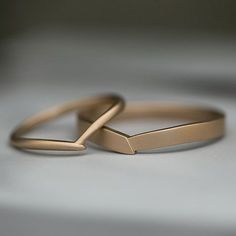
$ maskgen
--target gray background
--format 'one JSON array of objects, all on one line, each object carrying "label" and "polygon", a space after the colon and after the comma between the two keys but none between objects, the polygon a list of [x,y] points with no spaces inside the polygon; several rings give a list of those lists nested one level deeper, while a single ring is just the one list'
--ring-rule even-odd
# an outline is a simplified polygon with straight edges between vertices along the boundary
[{"label": "gray background", "polygon": [[[234,1],[86,1],[9,1],[3,4],[1,17],[0,70],[0,107],[1,111],[0,122],[0,235],[8,236],[69,235],[198,235],[236,235],[235,185],[236,151],[235,147],[236,117],[236,86],[235,6]],[[108,152],[89,146],[85,153],[73,156],[43,155],[16,151],[8,146],[8,137],[13,128],[24,118],[44,108],[63,102],[103,92],[114,92],[122,94],[128,101],[167,101],[216,107],[223,110],[227,116],[227,133],[225,138],[210,145],[185,151],[141,153],[135,156],[129,156]],[[38,131],[34,135],[44,137],[51,137],[72,139],[76,137],[76,130],[74,115],[60,121],[53,123]],[[118,126],[123,130],[135,132],[165,126],[171,123],[157,121],[147,124],[141,121]]]}]

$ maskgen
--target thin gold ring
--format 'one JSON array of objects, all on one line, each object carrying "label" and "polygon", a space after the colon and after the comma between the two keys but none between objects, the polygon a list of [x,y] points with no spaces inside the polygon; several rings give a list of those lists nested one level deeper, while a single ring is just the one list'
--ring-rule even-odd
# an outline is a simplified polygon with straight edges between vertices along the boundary
[{"label": "thin gold ring", "polygon": [[[89,98],[82,100],[69,102],[52,108],[48,110],[35,115],[27,119],[23,122],[15,129],[10,137],[11,145],[18,148],[23,149],[49,150],[64,151],[78,151],[86,149],[85,142],[92,134],[120,112],[124,109],[124,101],[121,97],[114,95],[105,95],[103,96],[97,96]],[[54,119],[60,116],[73,111],[81,110],[98,109],[106,106],[106,110],[99,116],[92,123],[78,139],[74,141],[68,141],[48,139],[26,138],[22,136],[27,133],[33,129],[46,122]]]},{"label": "thin gold ring", "polygon": [[[186,119],[191,121],[175,126],[137,134],[131,136],[106,126],[104,126],[93,134],[89,139],[96,144],[101,146],[109,150],[126,154],[134,154],[139,151],[142,151],[156,149],[188,143],[206,141],[219,138],[224,135],[225,125],[225,117],[223,113],[214,109],[201,108],[197,107],[165,104],[135,103],[133,104],[128,104],[123,112],[114,119],[118,121],[126,119],[155,117],[158,118],[163,118]],[[80,131],[82,131],[88,127],[93,120],[93,117],[96,111],[84,112],[79,114],[79,123]]]}]

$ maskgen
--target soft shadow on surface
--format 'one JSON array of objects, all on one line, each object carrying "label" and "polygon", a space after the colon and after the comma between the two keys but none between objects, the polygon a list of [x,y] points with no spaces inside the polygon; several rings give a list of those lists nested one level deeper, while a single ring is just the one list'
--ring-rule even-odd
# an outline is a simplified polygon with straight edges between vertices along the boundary
[{"label": "soft shadow on surface", "polygon": [[122,216],[114,214],[114,215],[94,213],[96,214],[89,214],[77,212],[71,213],[59,209],[56,211],[28,209],[6,206],[0,208],[0,223],[1,231],[4,236],[10,236],[15,235],[19,236],[32,235],[36,236],[47,235],[55,235],[59,236],[72,235],[78,235],[89,236],[93,235],[100,236],[118,236],[122,235],[137,236],[155,236],[159,235],[164,236],[196,236],[203,235],[212,236],[235,235],[236,230],[234,226],[220,225],[216,223],[207,224],[208,222],[202,222],[198,220],[190,220],[186,221],[179,211],[179,219],[174,220],[162,218],[162,217],[145,219],[142,217]]}]

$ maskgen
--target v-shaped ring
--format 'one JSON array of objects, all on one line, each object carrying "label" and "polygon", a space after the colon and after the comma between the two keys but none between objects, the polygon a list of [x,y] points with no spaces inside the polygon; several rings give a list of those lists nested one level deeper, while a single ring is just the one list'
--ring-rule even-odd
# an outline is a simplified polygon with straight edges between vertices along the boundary
[{"label": "v-shaped ring", "polygon": [[[10,138],[12,145],[18,148],[23,149],[52,150],[69,151],[78,151],[86,149],[85,141],[96,131],[100,128],[111,119],[124,109],[124,100],[120,96],[114,95],[104,95],[102,96],[97,96],[77,101],[69,102],[62,105],[57,106],[48,110],[35,115],[28,119],[27,119],[14,130]],[[48,139],[26,138],[22,136],[27,133],[33,129],[47,122],[67,113],[74,111],[82,110],[99,109],[106,106],[106,111],[99,116],[95,120],[76,141],[68,141]]]}]

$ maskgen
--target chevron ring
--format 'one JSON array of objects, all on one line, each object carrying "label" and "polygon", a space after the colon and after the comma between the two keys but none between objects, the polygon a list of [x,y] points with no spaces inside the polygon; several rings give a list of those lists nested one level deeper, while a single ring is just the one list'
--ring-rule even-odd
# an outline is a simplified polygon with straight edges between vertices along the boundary
[{"label": "chevron ring", "polygon": [[[219,111],[212,109],[202,108],[196,107],[165,104],[135,103],[127,105],[124,111],[113,120],[119,121],[124,119],[145,118],[164,118],[184,119],[189,121],[180,124],[180,125],[137,134],[130,136],[124,133],[118,131],[107,126],[104,126],[93,134],[89,139],[96,144],[101,146],[109,150],[126,154],[134,154],[139,151],[142,151],[156,149],[188,143],[203,142],[213,140],[222,137],[224,134],[224,114]],[[79,123],[80,131],[84,132],[84,130],[92,124],[93,118],[96,114],[96,111],[91,111],[79,113]]]},{"label": "chevron ring", "polygon": [[[15,129],[12,134],[10,138],[11,145],[18,148],[23,149],[50,150],[65,151],[78,151],[86,149],[85,141],[96,131],[100,128],[111,119],[124,109],[124,102],[122,98],[118,96],[114,95],[106,95],[104,96],[99,96],[77,101],[70,102],[50,109],[46,111],[40,113],[26,120]],[[60,116],[73,111],[96,109],[100,108],[100,115],[97,116],[94,121],[77,140],[73,141],[69,141],[46,139],[41,139],[29,138],[23,137],[26,133],[48,121],[52,120]],[[101,111],[106,105],[106,110],[101,112]]]}]

